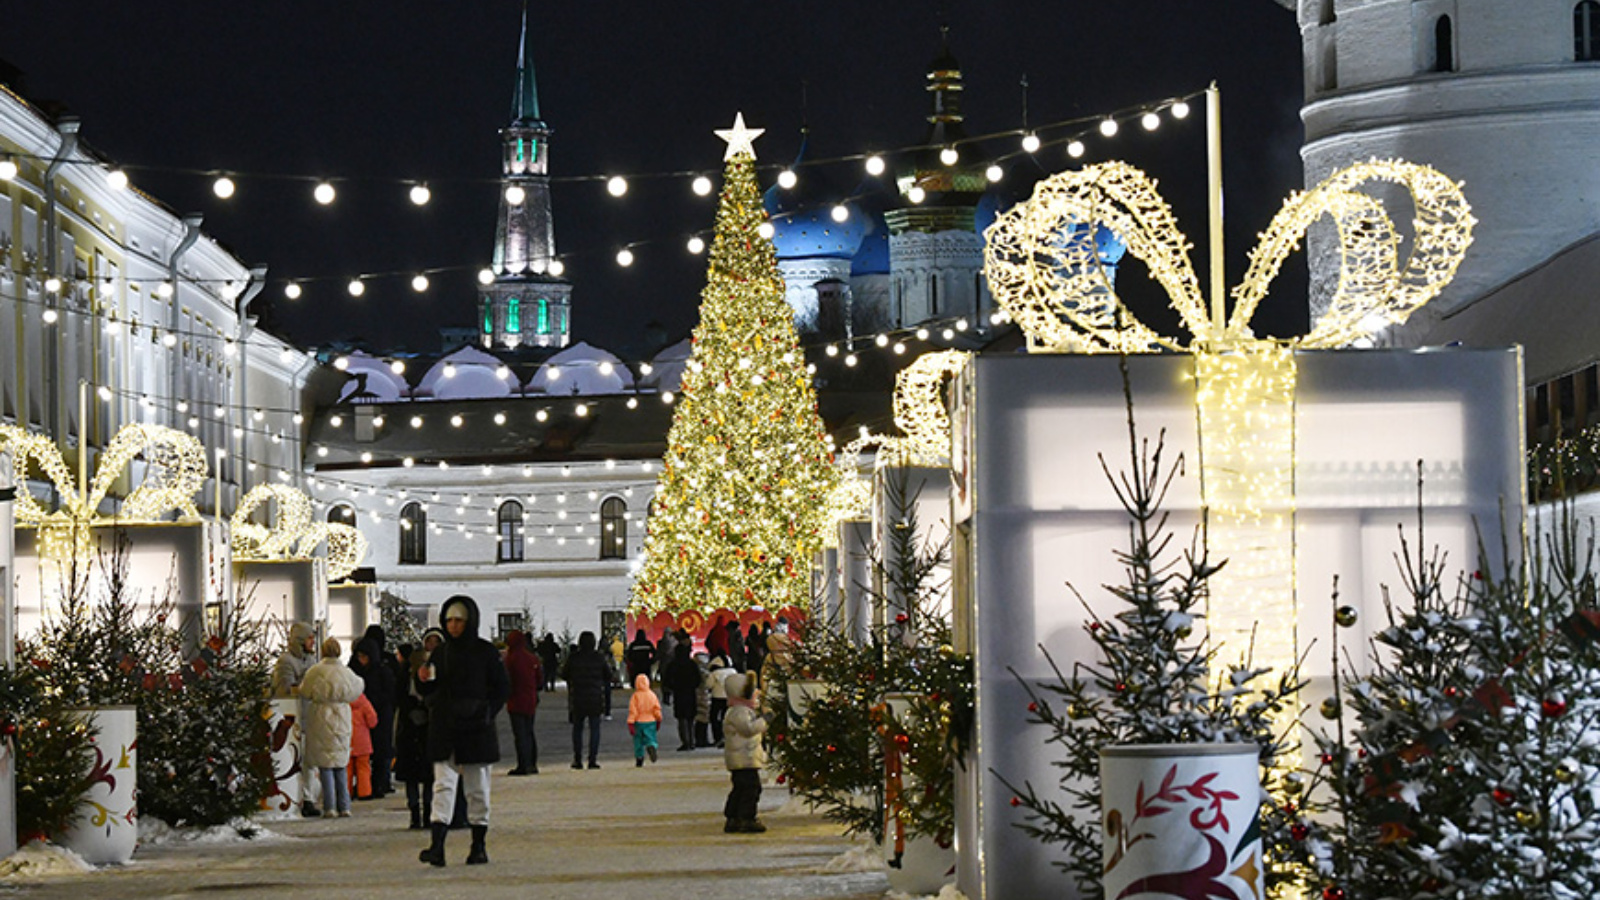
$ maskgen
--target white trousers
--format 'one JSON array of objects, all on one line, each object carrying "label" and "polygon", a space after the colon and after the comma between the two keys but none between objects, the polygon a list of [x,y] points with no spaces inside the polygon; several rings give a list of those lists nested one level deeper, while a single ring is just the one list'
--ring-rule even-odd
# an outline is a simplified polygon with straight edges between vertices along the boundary
[{"label": "white trousers", "polygon": [[452,760],[435,762],[431,822],[445,824],[451,823],[454,814],[458,782],[464,790],[467,802],[469,824],[487,826],[489,822],[490,782],[490,764],[460,764]]}]

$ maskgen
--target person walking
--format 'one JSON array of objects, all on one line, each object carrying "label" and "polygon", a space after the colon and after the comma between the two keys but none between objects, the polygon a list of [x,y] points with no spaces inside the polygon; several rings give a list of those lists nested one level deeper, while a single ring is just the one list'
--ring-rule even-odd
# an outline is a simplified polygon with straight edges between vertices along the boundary
[{"label": "person walking", "polygon": [[651,677],[653,667],[655,663],[655,645],[649,640],[644,629],[639,628],[633,641],[628,645],[626,657],[628,677],[630,684],[640,674]]},{"label": "person walking", "polygon": [[559,668],[559,650],[558,645],[552,633],[547,632],[538,645],[538,654],[541,659],[544,681],[543,690],[548,691],[555,691]]},{"label": "person walking", "polygon": [[709,718],[712,740],[715,746],[721,749],[724,745],[724,720],[728,706],[725,678],[735,672],[725,655],[717,655],[712,657],[708,664],[709,668],[708,680],[710,685]]},{"label": "person walking", "polygon": [[513,776],[524,776],[538,773],[537,746],[534,723],[539,700],[539,692],[544,682],[542,662],[525,633],[520,630],[508,631],[504,661],[510,685],[510,695],[507,705],[516,756],[516,766],[506,774]]},{"label": "person walking", "polygon": [[322,645],[322,659],[308,670],[300,686],[300,696],[312,706],[307,729],[304,765],[315,768],[319,773],[324,803],[323,818],[348,817],[350,812],[347,768],[351,757],[352,727],[351,704],[363,697],[363,682],[339,659],[343,649],[335,638],[327,638]]},{"label": "person walking", "polygon": [[476,601],[464,595],[455,595],[444,601],[439,617],[445,626],[445,639],[419,673],[419,691],[426,699],[429,714],[427,747],[434,771],[434,792],[431,818],[432,843],[419,854],[419,860],[441,868],[445,863],[445,841],[454,811],[458,788],[466,795],[472,839],[467,865],[487,864],[486,841],[490,815],[490,766],[500,759],[494,720],[509,696],[509,681],[495,645],[478,636],[480,616]]},{"label": "person walking", "polygon": [[656,655],[657,677],[661,684],[661,696],[663,703],[672,703],[672,687],[667,678],[667,670],[675,658],[675,651],[678,643],[676,636],[671,628],[666,628],[658,642]]},{"label": "person walking", "polygon": [[726,768],[730,771],[731,789],[724,808],[726,833],[760,833],[768,830],[758,817],[758,806],[762,790],[760,774],[766,760],[762,737],[769,722],[758,712],[755,676],[749,673],[737,673],[727,677],[726,686],[730,708],[725,721],[725,737],[724,758]]},{"label": "person walking", "polygon": [[634,677],[634,691],[630,699],[627,723],[632,736],[636,767],[642,767],[647,754],[652,764],[658,759],[658,730],[663,717],[661,703],[652,689],[649,674],[639,674]]},{"label": "person walking", "polygon": [[365,787],[356,797],[362,800],[378,799],[392,791],[387,760],[392,758],[392,735],[396,697],[396,688],[392,670],[385,662],[382,648],[384,637],[382,629],[373,625],[357,643],[348,667],[363,680],[365,694],[376,715],[376,724],[370,729],[369,774],[364,782]]},{"label": "person walking", "polygon": [[427,650],[415,649],[409,656],[404,690],[400,692],[397,708],[396,753],[394,776],[405,785],[411,830],[423,830],[431,807],[433,774],[427,748],[428,714],[426,705],[418,687],[416,676],[428,659]]},{"label": "person walking", "polygon": [[[296,715],[303,753],[310,721],[311,705],[301,694],[301,685],[306,674],[319,660],[314,630],[306,623],[296,622],[290,625],[286,647],[275,663],[270,684],[273,698],[299,698]],[[321,779],[313,767],[303,763],[300,774],[301,801],[301,815],[308,818],[320,817],[319,803]]]},{"label": "person walking", "polygon": [[745,665],[743,671],[752,674],[756,677],[758,685],[766,647],[765,638],[757,624],[752,623],[744,640]]},{"label": "person walking", "polygon": [[699,681],[695,692],[696,708],[693,726],[694,744],[695,748],[712,747],[713,743],[709,736],[710,710],[710,674],[708,657],[704,652],[693,654],[692,658],[697,670]]},{"label": "person walking", "polygon": [[671,700],[679,738],[678,752],[694,750],[693,726],[697,710],[696,695],[700,684],[699,670],[690,655],[691,647],[687,642],[675,643],[674,655],[662,675],[663,694],[671,693]]},{"label": "person walking", "polygon": [[588,769],[598,769],[598,748],[604,704],[604,692],[609,691],[609,675],[605,659],[596,648],[596,635],[589,630],[580,634],[578,647],[569,656],[565,675],[568,687],[569,720],[572,724],[573,746],[573,769],[583,769],[583,733],[586,722],[589,730]]},{"label": "person walking", "polygon": [[732,667],[738,672],[746,671],[746,664],[744,642],[737,619],[727,622],[725,629],[728,653],[728,659]]}]

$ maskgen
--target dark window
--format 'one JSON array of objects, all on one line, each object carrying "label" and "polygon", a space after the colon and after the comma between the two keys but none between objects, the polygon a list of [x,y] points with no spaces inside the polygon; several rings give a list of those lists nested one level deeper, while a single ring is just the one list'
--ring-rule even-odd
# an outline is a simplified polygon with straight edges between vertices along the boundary
[{"label": "dark window", "polygon": [[427,515],[421,504],[414,501],[403,506],[400,516],[400,543],[399,564],[426,564],[426,543]]},{"label": "dark window", "polygon": [[1557,382],[1558,405],[1560,421],[1560,433],[1564,436],[1570,436],[1576,433],[1578,424],[1576,397],[1576,378],[1570,374],[1561,378]]},{"label": "dark window", "polygon": [[1600,421],[1600,367],[1592,365],[1582,371],[1583,401],[1583,424],[1587,426]]},{"label": "dark window", "polygon": [[603,502],[601,508],[601,526],[600,559],[622,559],[626,557],[627,532],[626,505],[622,499],[612,496]]},{"label": "dark window", "polygon": [[356,512],[352,506],[345,504],[340,504],[331,508],[327,515],[327,522],[333,524],[341,524],[354,527],[356,523]]},{"label": "dark window", "polygon": [[938,277],[931,274],[929,283],[930,287],[930,299],[929,316],[937,316],[939,313]]},{"label": "dark window", "polygon": [[521,562],[524,558],[524,508],[519,501],[509,500],[501,504],[498,511],[498,562]]},{"label": "dark window", "polygon": [[1595,0],[1582,0],[1574,8],[1575,61],[1593,61],[1600,60],[1600,3]]},{"label": "dark window", "polygon": [[1434,45],[1435,55],[1433,71],[1438,72],[1454,72],[1453,33],[1452,23],[1449,16],[1442,16],[1436,21],[1434,39]]},{"label": "dark window", "polygon": [[1541,433],[1549,426],[1551,419],[1549,384],[1541,384],[1535,389],[1534,406],[1534,428]]},{"label": "dark window", "polygon": [[501,612],[497,614],[497,628],[498,636],[503,639],[511,630],[525,630],[526,625],[522,613],[518,612],[509,613]]}]

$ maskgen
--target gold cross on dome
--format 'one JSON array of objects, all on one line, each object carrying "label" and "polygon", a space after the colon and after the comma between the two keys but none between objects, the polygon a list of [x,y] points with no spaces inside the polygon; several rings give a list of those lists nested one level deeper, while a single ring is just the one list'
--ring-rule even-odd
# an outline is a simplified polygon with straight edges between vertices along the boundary
[{"label": "gold cross on dome", "polygon": [[723,161],[731,160],[741,153],[747,153],[754,159],[753,141],[764,133],[765,129],[750,129],[746,127],[741,112],[737,112],[733,129],[723,130],[715,130],[715,134],[728,143]]}]

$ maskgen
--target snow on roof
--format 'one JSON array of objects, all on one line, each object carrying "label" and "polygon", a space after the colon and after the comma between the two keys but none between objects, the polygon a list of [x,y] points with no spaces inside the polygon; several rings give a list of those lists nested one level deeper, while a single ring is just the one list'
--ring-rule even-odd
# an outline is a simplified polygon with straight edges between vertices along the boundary
[{"label": "snow on roof", "polygon": [[475,347],[465,346],[445,356],[432,366],[415,389],[415,396],[442,400],[507,397],[513,394],[515,382],[510,376],[510,371],[500,359]]},{"label": "snow on roof", "polygon": [[682,375],[688,361],[692,354],[692,344],[688,338],[669,346],[660,351],[651,362],[651,372],[643,376],[640,381],[640,386],[644,388],[653,388],[658,391],[677,391],[681,384]]},{"label": "snow on roof", "polygon": [[340,403],[384,403],[397,401],[409,395],[409,387],[403,377],[394,373],[386,361],[358,351],[345,356],[348,362],[345,372],[349,379],[341,389]]},{"label": "snow on roof", "polygon": [[633,374],[619,358],[609,352],[585,342],[579,342],[549,358],[524,385],[525,392],[560,396],[617,394],[632,390],[634,383]]}]

